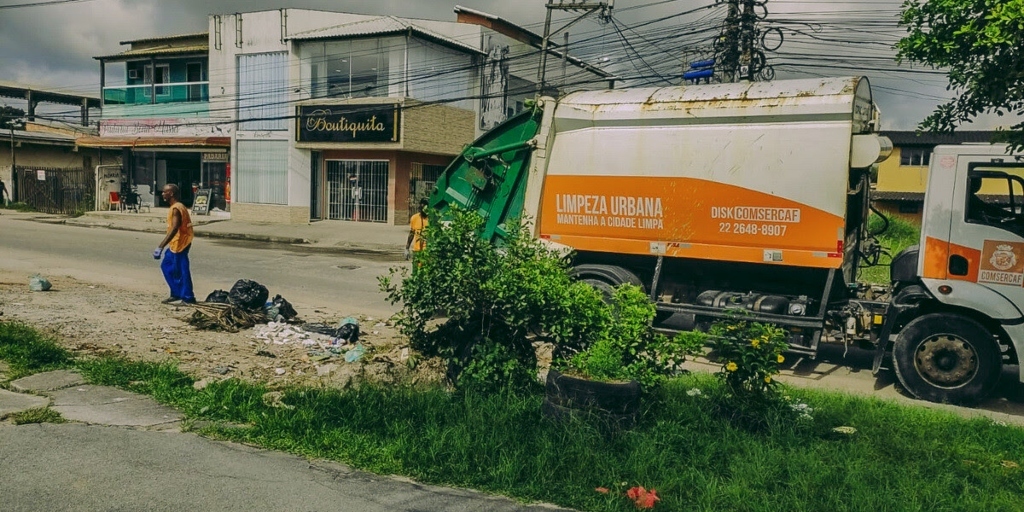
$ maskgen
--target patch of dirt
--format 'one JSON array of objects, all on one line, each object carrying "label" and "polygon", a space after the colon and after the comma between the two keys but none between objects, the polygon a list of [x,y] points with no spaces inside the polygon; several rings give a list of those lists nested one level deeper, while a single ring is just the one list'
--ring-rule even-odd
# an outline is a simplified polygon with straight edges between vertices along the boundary
[{"label": "patch of dirt", "polygon": [[[444,364],[438,359],[420,359],[408,349],[406,340],[384,319],[357,316],[361,330],[360,342],[367,352],[358,362],[347,363],[342,355],[325,358],[320,347],[298,344],[276,345],[255,338],[253,328],[231,333],[200,330],[186,323],[194,310],[188,306],[160,304],[164,297],[82,282],[69,277],[47,276],[54,288],[47,292],[29,292],[28,279],[19,273],[0,271],[0,321],[21,321],[52,335],[67,348],[81,355],[119,355],[135,360],[177,362],[182,370],[207,383],[232,377],[277,386],[295,384],[346,387],[356,380],[423,383],[440,381],[444,375]],[[295,304],[300,318],[310,323],[338,324],[348,314],[319,310],[306,310]]]}]

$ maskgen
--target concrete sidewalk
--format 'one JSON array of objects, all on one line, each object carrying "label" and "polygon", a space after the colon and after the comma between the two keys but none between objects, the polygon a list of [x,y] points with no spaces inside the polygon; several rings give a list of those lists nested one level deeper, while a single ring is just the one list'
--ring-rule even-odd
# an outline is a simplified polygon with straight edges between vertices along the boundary
[{"label": "concrete sidewalk", "polygon": [[543,512],[562,509],[543,504],[525,504],[471,490],[424,485],[405,478],[373,475],[333,462],[305,458],[181,433],[181,414],[144,396],[109,387],[88,385],[76,372],[54,371],[23,378],[9,384],[23,393],[0,390],[0,410],[8,414],[49,406],[72,423],[15,425],[0,422],[0,507],[4,512],[50,510],[73,511],[115,510],[179,511],[183,510],[257,512],[305,511],[464,512],[484,510],[498,512]]},{"label": "concrete sidewalk", "polygon": [[[378,223],[339,221],[319,221],[301,225],[262,224],[230,220],[226,214],[216,212],[211,215],[192,217],[197,237],[296,245],[323,252],[374,254],[398,258],[403,256],[409,228]],[[88,212],[81,217],[73,218],[35,213],[22,213],[3,211],[4,215],[16,215],[27,220],[72,226],[110,229],[151,233],[165,233],[167,208],[154,208],[150,211],[141,213],[103,212]]]}]

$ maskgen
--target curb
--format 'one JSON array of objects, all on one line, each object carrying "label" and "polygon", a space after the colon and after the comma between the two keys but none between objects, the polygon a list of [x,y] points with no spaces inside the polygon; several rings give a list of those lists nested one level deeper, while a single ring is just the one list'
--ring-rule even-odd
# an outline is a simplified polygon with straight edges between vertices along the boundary
[{"label": "curb", "polygon": [[[194,233],[195,237],[215,239],[241,241],[250,241],[293,246],[304,251],[331,254],[351,254],[390,257],[398,259],[404,259],[404,248],[383,246],[366,246],[355,244],[348,244],[341,246],[323,246],[315,245],[317,241],[303,238],[226,232],[211,232],[199,230]],[[164,234],[166,230],[155,227],[133,227],[101,222],[83,222],[75,218],[34,218],[26,220],[54,225],[62,225],[78,227],[108,229],[118,231],[137,232],[153,234]]]}]

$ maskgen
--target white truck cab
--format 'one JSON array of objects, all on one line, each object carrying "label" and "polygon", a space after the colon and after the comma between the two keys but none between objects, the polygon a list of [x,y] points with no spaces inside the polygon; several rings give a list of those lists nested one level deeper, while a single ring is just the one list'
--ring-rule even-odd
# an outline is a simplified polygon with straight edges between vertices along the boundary
[{"label": "white truck cab", "polygon": [[[892,364],[902,384],[918,398],[941,402],[973,402],[989,394],[998,382],[1003,363],[1016,363],[1024,348],[1024,161],[1024,153],[1009,153],[1006,145],[983,145],[936,146],[931,159],[920,243],[895,257],[891,269],[893,296],[880,339],[892,339]],[[886,343],[879,343],[876,372]]]}]

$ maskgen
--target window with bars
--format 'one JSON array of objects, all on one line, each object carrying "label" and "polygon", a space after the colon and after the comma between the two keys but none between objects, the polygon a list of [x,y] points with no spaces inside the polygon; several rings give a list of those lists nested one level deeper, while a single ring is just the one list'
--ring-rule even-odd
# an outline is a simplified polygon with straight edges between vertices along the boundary
[{"label": "window with bars", "polygon": [[429,198],[430,195],[436,183],[446,168],[444,165],[435,165],[419,163],[412,163],[410,171],[410,186],[409,211],[413,212],[417,210],[420,199]]},{"label": "window with bars", "polygon": [[328,219],[388,223],[389,161],[347,160],[327,160],[326,165]]}]

